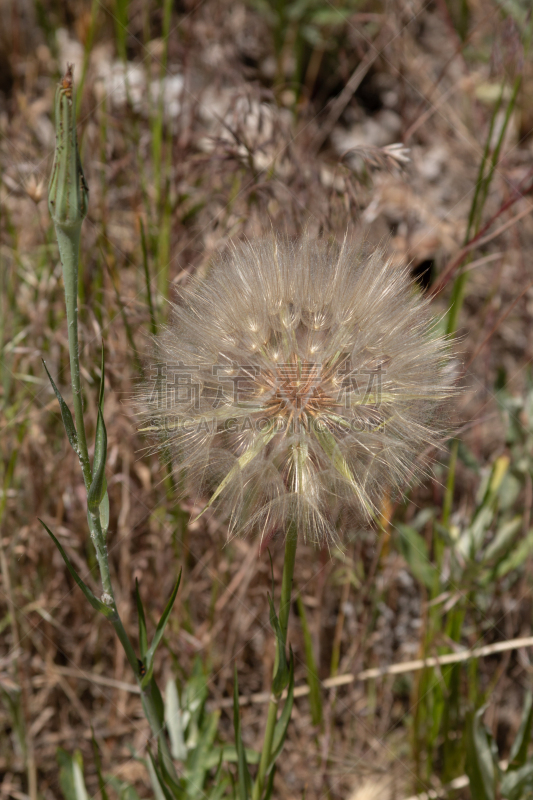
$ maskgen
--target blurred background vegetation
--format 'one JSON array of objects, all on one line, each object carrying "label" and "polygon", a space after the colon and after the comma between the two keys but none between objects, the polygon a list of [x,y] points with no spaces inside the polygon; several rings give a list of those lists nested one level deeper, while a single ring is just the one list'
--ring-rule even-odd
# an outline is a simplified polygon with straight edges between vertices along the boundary
[{"label": "blurred background vegetation", "polygon": [[[136,578],[152,630],[183,567],[181,588],[156,665],[170,717],[183,721],[170,732],[173,749],[197,782],[217,766],[220,747],[233,741],[233,665],[238,669],[244,744],[258,748],[274,650],[268,620],[269,560],[250,539],[226,542],[224,521],[197,511],[189,501],[178,504],[173,483],[138,432],[130,399],[144,367],[150,369],[150,334],[166,321],[168,303],[191,275],[202,273],[232,238],[282,232],[386,240],[393,268],[407,263],[449,332],[458,332],[456,378],[465,389],[452,411],[453,436],[435,456],[434,475],[400,501],[390,497],[381,510],[382,533],[347,526],[344,551],[299,548],[290,638],[295,654],[296,701],[275,786],[275,798],[386,800],[411,797],[531,798],[533,769],[528,759],[532,646],[512,640],[531,636],[533,561],[533,326],[532,218],[533,94],[529,2],[517,0],[161,0],[2,0],[0,35],[0,431],[0,798],[69,798],[81,770],[90,796],[152,797],[146,746],[149,734],[129,668],[111,629],[88,607],[36,517],[50,524],[80,573],[97,590],[97,569],[88,538],[82,481],[42,365],[43,357],[64,396],[69,399],[68,355],[61,269],[45,196],[54,145],[53,96],[67,62],[75,64],[81,155],[91,197],[82,236],[80,330],[88,420],[96,421],[101,341],[106,351],[107,480],[112,510],[109,550],[121,616],[136,637],[134,586]],[[395,663],[467,651],[459,663],[386,672]],[[275,575],[280,577],[282,540],[272,543]],[[195,762],[199,738],[212,755]],[[487,646],[477,659],[467,652]]]}]

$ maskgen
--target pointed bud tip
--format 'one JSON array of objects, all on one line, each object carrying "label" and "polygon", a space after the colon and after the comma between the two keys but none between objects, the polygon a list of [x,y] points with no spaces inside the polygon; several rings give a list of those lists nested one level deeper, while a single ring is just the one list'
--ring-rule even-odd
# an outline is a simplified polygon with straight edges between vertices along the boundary
[{"label": "pointed bud tip", "polygon": [[84,176],[78,150],[75,114],[75,95],[73,79],[73,64],[67,64],[67,69],[57,88],[55,102],[56,146],[52,171],[49,187],[49,210],[55,225],[68,229],[79,227],[87,214],[88,202],[88,189]]},{"label": "pointed bud tip", "polygon": [[64,91],[68,98],[72,98],[73,84],[73,75],[74,65],[67,62],[67,67],[66,72],[59,84],[61,89]]}]

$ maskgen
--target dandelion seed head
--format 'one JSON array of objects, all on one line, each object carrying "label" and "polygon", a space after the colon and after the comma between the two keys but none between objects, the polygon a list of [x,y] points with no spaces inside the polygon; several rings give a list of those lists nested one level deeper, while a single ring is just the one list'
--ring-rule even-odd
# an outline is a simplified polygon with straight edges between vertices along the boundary
[{"label": "dandelion seed head", "polygon": [[170,325],[156,341],[156,365],[138,400],[147,430],[153,431],[159,446],[168,452],[185,491],[218,508],[229,520],[229,533],[258,532],[264,541],[292,526],[303,538],[317,543],[337,541],[344,514],[368,524],[375,515],[385,492],[397,493],[414,478],[420,478],[428,468],[427,454],[440,440],[447,401],[453,393],[448,342],[435,335],[435,323],[406,271],[392,267],[380,248],[369,254],[359,245],[329,243],[305,237],[295,243],[275,237],[236,245],[214,265],[206,278],[190,283],[173,309]]}]

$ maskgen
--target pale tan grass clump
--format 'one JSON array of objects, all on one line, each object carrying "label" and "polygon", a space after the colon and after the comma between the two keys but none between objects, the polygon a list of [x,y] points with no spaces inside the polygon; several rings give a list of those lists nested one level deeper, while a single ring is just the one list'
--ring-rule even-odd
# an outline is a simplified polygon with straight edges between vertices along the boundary
[{"label": "pale tan grass clump", "polygon": [[184,490],[217,505],[229,519],[230,534],[256,531],[267,541],[274,533],[291,529],[312,542],[336,541],[343,512],[354,514],[362,523],[371,521],[385,492],[399,490],[428,467],[425,455],[440,439],[443,403],[451,394],[448,343],[435,335],[435,325],[407,270],[394,269],[379,249],[368,255],[360,245],[339,245],[304,237],[296,243],[275,237],[233,245],[229,254],[214,264],[206,279],[191,283],[174,309],[171,324],[157,340],[157,363],[139,401],[147,424],[170,456]]}]

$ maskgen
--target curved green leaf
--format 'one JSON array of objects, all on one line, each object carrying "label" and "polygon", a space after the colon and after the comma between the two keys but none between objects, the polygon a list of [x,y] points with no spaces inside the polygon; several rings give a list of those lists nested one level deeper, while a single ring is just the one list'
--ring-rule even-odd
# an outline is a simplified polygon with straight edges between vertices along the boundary
[{"label": "curved green leaf", "polygon": [[276,724],[274,732],[272,751],[270,764],[270,768],[273,767],[283,747],[285,740],[291,716],[294,698],[294,658],[291,648],[290,653],[290,659],[288,673],[289,673],[287,697],[281,714]]},{"label": "curved green leaf", "polygon": [[486,709],[485,705],[474,714],[471,714],[467,724],[467,744],[465,770],[469,778],[472,797],[478,800],[496,800],[496,765],[493,755],[492,738],[482,721],[482,716]]},{"label": "curved green leaf", "polygon": [[533,694],[530,689],[526,694],[520,726],[510,751],[509,758],[510,769],[515,769],[522,766],[526,763],[528,750],[533,722]]},{"label": "curved green leaf", "polygon": [[245,750],[242,740],[240,720],[239,699],[238,680],[236,666],[234,669],[234,694],[233,698],[234,714],[234,731],[237,754],[237,767],[238,783],[237,787],[238,791],[237,796],[238,800],[249,800],[251,793],[251,779],[248,767]]},{"label": "curved green leaf", "polygon": [[60,747],[57,753],[57,757],[60,767],[60,784],[65,800],[89,800],[89,795],[85,785],[83,773],[83,762],[81,753],[78,749],[72,756]]},{"label": "curved green leaf", "polygon": [[311,635],[307,621],[304,605],[299,593],[296,598],[297,602],[298,612],[300,618],[304,640],[304,647],[306,660],[307,674],[307,678],[310,692],[309,697],[311,709],[311,717],[313,725],[321,725],[323,718],[322,697],[316,662],[313,651],[313,645]]},{"label": "curved green leaf", "polygon": [[272,682],[272,691],[274,695],[279,696],[285,688],[289,680],[289,671],[286,658],[285,643],[278,618],[276,614],[272,599],[269,593],[268,598],[270,609],[270,622],[276,636],[277,642],[278,666]]},{"label": "curved green leaf", "polygon": [[88,492],[87,499],[88,508],[91,513],[96,513],[105,496],[107,488],[105,476],[105,470],[107,454],[107,435],[102,412],[99,406],[95,442],[95,450],[92,473],[93,477],[91,485]]},{"label": "curved green leaf", "polygon": [[63,423],[69,442],[76,453],[78,454],[78,442],[76,429],[72,415],[66,403],[62,397],[47,368],[46,363],[43,359],[42,362],[53,389],[59,403]]},{"label": "curved green leaf", "polygon": [[151,679],[153,668],[153,657],[162,637],[178,591],[181,579],[182,572],[180,571],[177,581],[167,605],[164,610],[157,627],[150,647],[146,653],[145,661],[146,673],[141,683],[141,688],[145,689]]},{"label": "curved green leaf", "polygon": [[141,655],[141,659],[145,660],[146,653],[148,649],[147,638],[147,632],[145,615],[139,590],[139,585],[136,577],[135,584],[135,594],[138,617],[139,631],[139,646]]},{"label": "curved green leaf", "polygon": [[113,610],[95,597],[91,590],[79,576],[62,546],[54,535],[43,521],[40,518],[39,520],[53,541],[60,553],[70,573],[81,590],[94,609],[100,612],[108,618],[112,616]]}]

